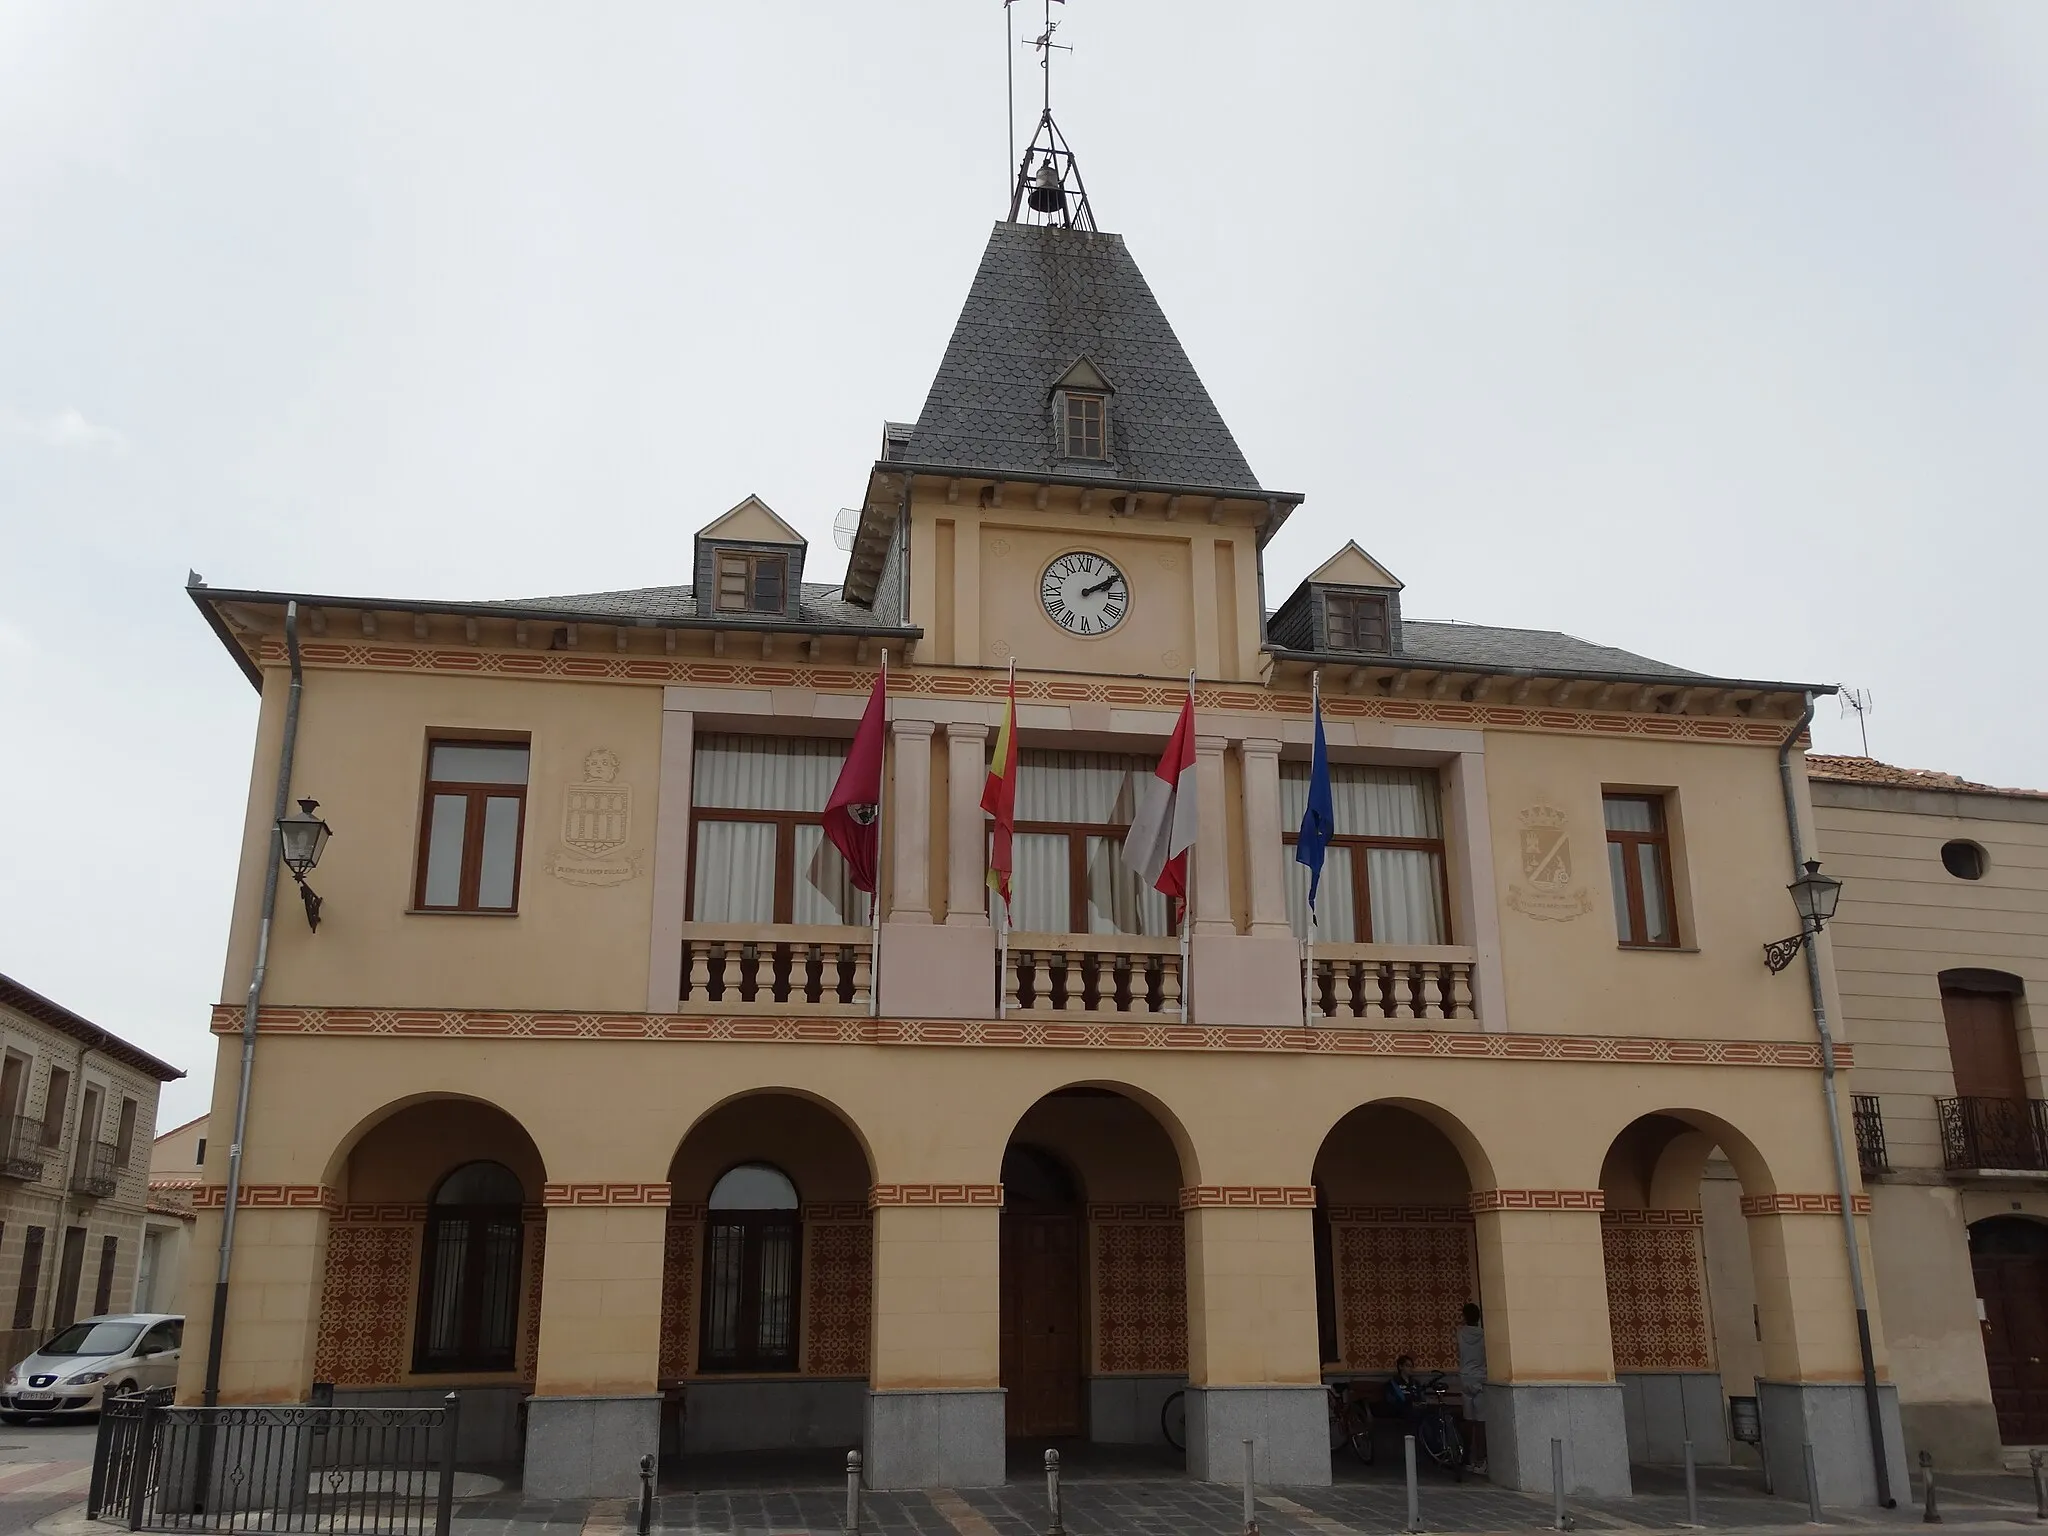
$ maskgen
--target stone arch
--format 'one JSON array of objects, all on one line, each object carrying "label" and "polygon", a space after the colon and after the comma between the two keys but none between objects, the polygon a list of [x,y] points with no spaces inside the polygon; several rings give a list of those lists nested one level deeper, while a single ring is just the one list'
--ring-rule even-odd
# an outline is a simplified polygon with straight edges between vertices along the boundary
[{"label": "stone arch", "polygon": [[[801,1101],[822,1111],[844,1131],[858,1151],[861,1166],[870,1183],[876,1175],[877,1163],[869,1136],[856,1117],[837,1101],[812,1089],[774,1083],[747,1087],[721,1097],[703,1108],[680,1134],[670,1155],[671,1172],[684,1147],[703,1127],[729,1112],[735,1104],[770,1098],[785,1098]],[[799,1193],[804,1193],[802,1182],[798,1180]],[[678,1194],[672,1198],[686,1198]]]},{"label": "stone arch", "polygon": [[[445,1145],[460,1145],[460,1134],[494,1116],[516,1131],[525,1146],[516,1161],[507,1163],[520,1175],[529,1203],[539,1204],[547,1178],[545,1161],[536,1138],[515,1113],[495,1101],[479,1095],[444,1092],[427,1092],[395,1098],[364,1115],[336,1142],[323,1172],[322,1182],[344,1204],[373,1200],[424,1201],[434,1182],[449,1168],[437,1167],[413,1180],[400,1171],[396,1182],[382,1171],[362,1190],[351,1187],[351,1164],[358,1149],[396,1123],[422,1137],[421,1151],[431,1156]],[[431,1106],[451,1106],[437,1113]]]},{"label": "stone arch", "polygon": [[1194,1141],[1181,1115],[1156,1094],[1124,1080],[1107,1078],[1076,1078],[1054,1082],[1040,1091],[1014,1115],[1002,1145],[1005,1149],[1016,1139],[1019,1130],[1040,1106],[1063,1095],[1101,1094],[1127,1100],[1143,1112],[1164,1135],[1171,1148],[1175,1164],[1177,1187],[1200,1184],[1200,1165]]}]

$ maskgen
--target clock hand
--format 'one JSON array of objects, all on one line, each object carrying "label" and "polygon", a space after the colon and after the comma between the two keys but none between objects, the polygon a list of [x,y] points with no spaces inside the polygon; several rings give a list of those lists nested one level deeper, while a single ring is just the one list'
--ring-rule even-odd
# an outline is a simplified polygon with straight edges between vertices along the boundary
[{"label": "clock hand", "polygon": [[1118,574],[1113,573],[1108,577],[1094,585],[1083,588],[1079,595],[1083,597],[1089,597],[1106,591],[1119,580]]}]

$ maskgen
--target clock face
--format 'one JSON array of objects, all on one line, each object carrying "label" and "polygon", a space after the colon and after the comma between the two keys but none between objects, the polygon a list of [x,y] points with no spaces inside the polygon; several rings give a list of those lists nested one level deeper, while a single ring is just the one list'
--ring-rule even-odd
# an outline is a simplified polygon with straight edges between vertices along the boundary
[{"label": "clock face", "polygon": [[1089,638],[1104,635],[1119,626],[1129,608],[1128,587],[1124,574],[1107,558],[1084,550],[1060,555],[1047,567],[1041,579],[1041,602],[1048,616],[1070,634]]}]

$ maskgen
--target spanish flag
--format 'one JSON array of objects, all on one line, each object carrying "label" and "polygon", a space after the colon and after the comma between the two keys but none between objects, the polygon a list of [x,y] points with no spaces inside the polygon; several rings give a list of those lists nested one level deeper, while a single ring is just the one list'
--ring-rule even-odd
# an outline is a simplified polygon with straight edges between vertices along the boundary
[{"label": "spanish flag", "polygon": [[987,883],[1004,900],[1007,925],[1013,865],[1012,844],[1017,775],[1017,750],[1015,736],[1015,672],[1012,664],[1003,716],[995,741],[980,807],[994,818]]}]

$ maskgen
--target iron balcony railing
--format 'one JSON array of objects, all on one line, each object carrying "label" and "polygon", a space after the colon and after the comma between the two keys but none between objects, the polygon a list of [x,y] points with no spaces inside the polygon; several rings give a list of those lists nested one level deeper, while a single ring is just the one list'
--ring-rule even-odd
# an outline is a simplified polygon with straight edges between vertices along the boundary
[{"label": "iron balcony railing", "polygon": [[117,1147],[114,1143],[92,1143],[82,1149],[73,1175],[72,1186],[74,1193],[95,1198],[104,1198],[115,1193],[118,1183]]},{"label": "iron balcony railing", "polygon": [[43,1143],[43,1121],[16,1116],[0,1121],[0,1176],[31,1181],[42,1177],[46,1150]]},{"label": "iron balcony railing", "polygon": [[2042,1100],[1971,1097],[1936,1099],[1946,1169],[1957,1170],[2048,1171],[2048,1109]]},{"label": "iron balcony railing", "polygon": [[1858,1161],[1861,1171],[1866,1177],[1890,1173],[1881,1108],[1878,1097],[1874,1095],[1853,1095],[1852,1111]]}]

